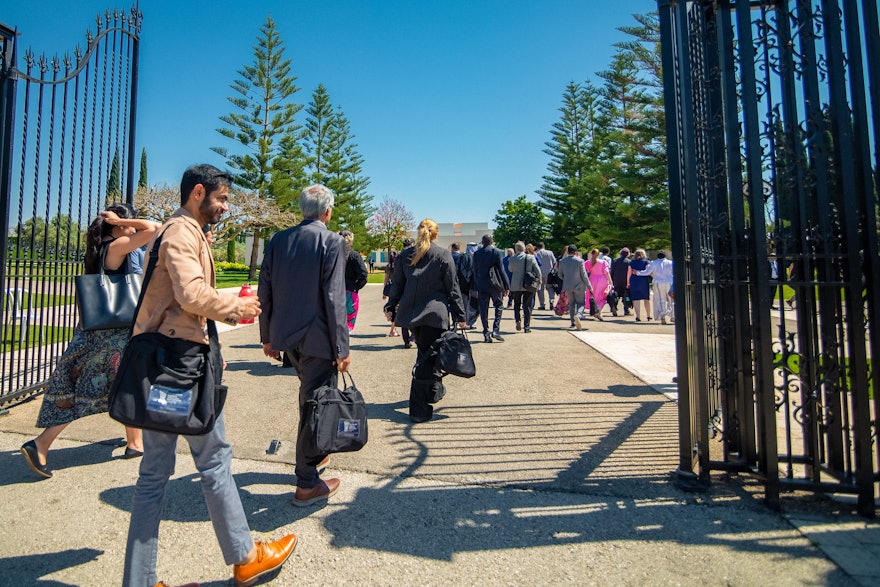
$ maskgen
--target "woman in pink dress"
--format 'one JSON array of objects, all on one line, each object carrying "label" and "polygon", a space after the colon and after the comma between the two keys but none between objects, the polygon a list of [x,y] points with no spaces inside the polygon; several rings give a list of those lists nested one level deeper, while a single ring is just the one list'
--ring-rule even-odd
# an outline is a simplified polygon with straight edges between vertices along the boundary
[{"label": "woman in pink dress", "polygon": [[596,311],[595,316],[599,321],[603,320],[601,313],[605,305],[611,282],[610,269],[610,264],[605,260],[599,258],[600,252],[598,248],[594,248],[590,251],[588,260],[585,263],[585,268],[593,289],[593,296],[596,306]]}]

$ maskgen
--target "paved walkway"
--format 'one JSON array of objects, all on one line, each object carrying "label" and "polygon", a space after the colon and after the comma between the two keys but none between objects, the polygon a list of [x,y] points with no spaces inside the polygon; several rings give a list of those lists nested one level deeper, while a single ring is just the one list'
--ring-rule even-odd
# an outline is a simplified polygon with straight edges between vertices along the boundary
[{"label": "paved walkway", "polygon": [[[531,334],[513,332],[512,312],[504,312],[505,343],[484,344],[473,334],[477,378],[447,380],[448,392],[432,422],[412,426],[406,415],[406,394],[415,351],[403,349],[399,338],[390,338],[381,311],[381,285],[368,285],[362,296],[361,314],[352,342],[353,376],[371,404],[370,441],[361,452],[333,456],[326,474],[342,478],[342,488],[325,507],[292,507],[296,377],[262,355],[255,325],[222,332],[230,394],[224,416],[236,456],[233,469],[254,536],[274,537],[294,531],[301,540],[289,563],[270,582],[274,585],[679,585],[683,584],[874,585],[880,583],[880,527],[825,499],[785,498],[785,514],[771,512],[760,501],[760,485],[750,477],[718,476],[707,493],[684,493],[669,482],[677,463],[677,404],[656,390],[668,392],[674,371],[670,326],[630,322],[631,318],[586,322],[586,332],[566,332],[567,320],[538,311]],[[0,585],[118,585],[137,462],[120,459],[122,428],[102,414],[71,424],[49,455],[55,478],[40,481],[24,464],[17,448],[38,431],[34,427],[39,401],[17,407],[0,419]],[[159,549],[159,577],[173,585],[195,580],[209,586],[230,585],[231,570],[223,564],[184,441],[180,442],[177,473],[169,485]],[[272,440],[281,442],[277,453],[266,454]]]}]

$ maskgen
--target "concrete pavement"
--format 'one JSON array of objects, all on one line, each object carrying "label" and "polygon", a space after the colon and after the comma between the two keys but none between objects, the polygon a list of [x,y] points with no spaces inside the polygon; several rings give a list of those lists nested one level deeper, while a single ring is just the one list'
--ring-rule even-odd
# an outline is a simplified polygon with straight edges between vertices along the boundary
[{"label": "concrete pavement", "polygon": [[[568,320],[537,311],[531,334],[514,332],[512,312],[505,311],[506,342],[486,344],[472,334],[478,375],[470,380],[447,378],[447,394],[430,423],[412,425],[407,418],[406,397],[415,350],[402,349],[400,338],[390,338],[381,310],[381,285],[368,285],[361,295],[361,314],[352,340],[353,376],[370,405],[370,442],[360,453],[334,455],[324,476],[340,476],[343,485],[325,507],[292,507],[296,377],[262,355],[256,325],[222,332],[230,393],[224,416],[236,457],[233,469],[255,538],[295,532],[301,540],[289,562],[268,583],[275,585],[468,585],[679,585],[683,584],[874,585],[880,580],[880,527],[828,499],[787,499],[784,514],[772,512],[760,503],[760,485],[749,477],[717,476],[709,491],[694,495],[677,490],[668,477],[677,465],[677,405],[652,387],[668,388],[676,367],[668,359],[673,327],[609,318],[604,322],[586,321],[586,332],[566,332]],[[122,427],[101,414],[73,423],[56,443],[48,458],[56,476],[40,481],[25,465],[17,447],[34,435],[39,400],[15,408],[0,420],[0,585],[119,585],[128,515],[138,462],[120,459]],[[181,440],[176,474],[169,485],[159,545],[159,577],[172,585],[194,580],[210,586],[230,585],[231,569],[223,564],[186,447]],[[281,441],[278,453],[266,454],[272,440]]]}]

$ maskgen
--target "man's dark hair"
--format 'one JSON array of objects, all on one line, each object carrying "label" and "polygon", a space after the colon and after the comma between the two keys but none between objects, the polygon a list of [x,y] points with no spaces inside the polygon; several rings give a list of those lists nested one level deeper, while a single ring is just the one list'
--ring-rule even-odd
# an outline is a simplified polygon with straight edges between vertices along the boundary
[{"label": "man's dark hair", "polygon": [[538,249],[542,249],[546,246],[545,245],[543,241],[538,241],[535,246],[537,250]]},{"label": "man's dark hair", "polygon": [[451,251],[456,252],[460,251],[460,247],[458,243],[455,242],[450,245]]},{"label": "man's dark hair", "polygon": [[662,259],[666,257],[666,255],[664,251],[662,250],[657,252],[656,257],[658,259]]},{"label": "man's dark hair", "polygon": [[190,167],[185,170],[180,184],[181,206],[185,206],[195,186],[199,184],[203,185],[206,191],[206,196],[224,186],[229,187],[232,183],[232,176],[228,173],[221,170],[209,164],[198,164]]},{"label": "man's dark hair", "polygon": [[484,247],[493,244],[493,239],[491,235],[487,234],[482,236],[482,241],[481,239],[482,244]]},{"label": "man's dark hair", "polygon": [[573,245],[568,245],[568,252],[569,254],[573,254],[577,252],[578,250],[577,246],[572,244]]},{"label": "man's dark hair", "polygon": [[604,247],[602,247],[601,250],[600,250],[603,255],[608,255],[610,252],[610,248],[606,246]]}]

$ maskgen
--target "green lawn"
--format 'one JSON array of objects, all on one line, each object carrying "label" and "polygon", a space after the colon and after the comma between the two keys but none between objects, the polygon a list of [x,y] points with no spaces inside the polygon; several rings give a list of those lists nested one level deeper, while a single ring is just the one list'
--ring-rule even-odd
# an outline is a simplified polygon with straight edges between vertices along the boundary
[{"label": "green lawn", "polygon": [[28,326],[26,342],[19,341],[21,330],[20,325],[16,324],[6,328],[6,336],[0,343],[0,352],[4,353],[24,348],[40,346],[56,342],[71,340],[73,333],[73,328],[67,327],[39,326]]},{"label": "green lawn", "polygon": [[[74,303],[74,296],[57,295],[50,293],[32,292],[30,296],[30,301],[23,301],[23,310],[47,307],[69,305]],[[7,307],[7,294],[3,293],[2,303],[4,308]]]}]

